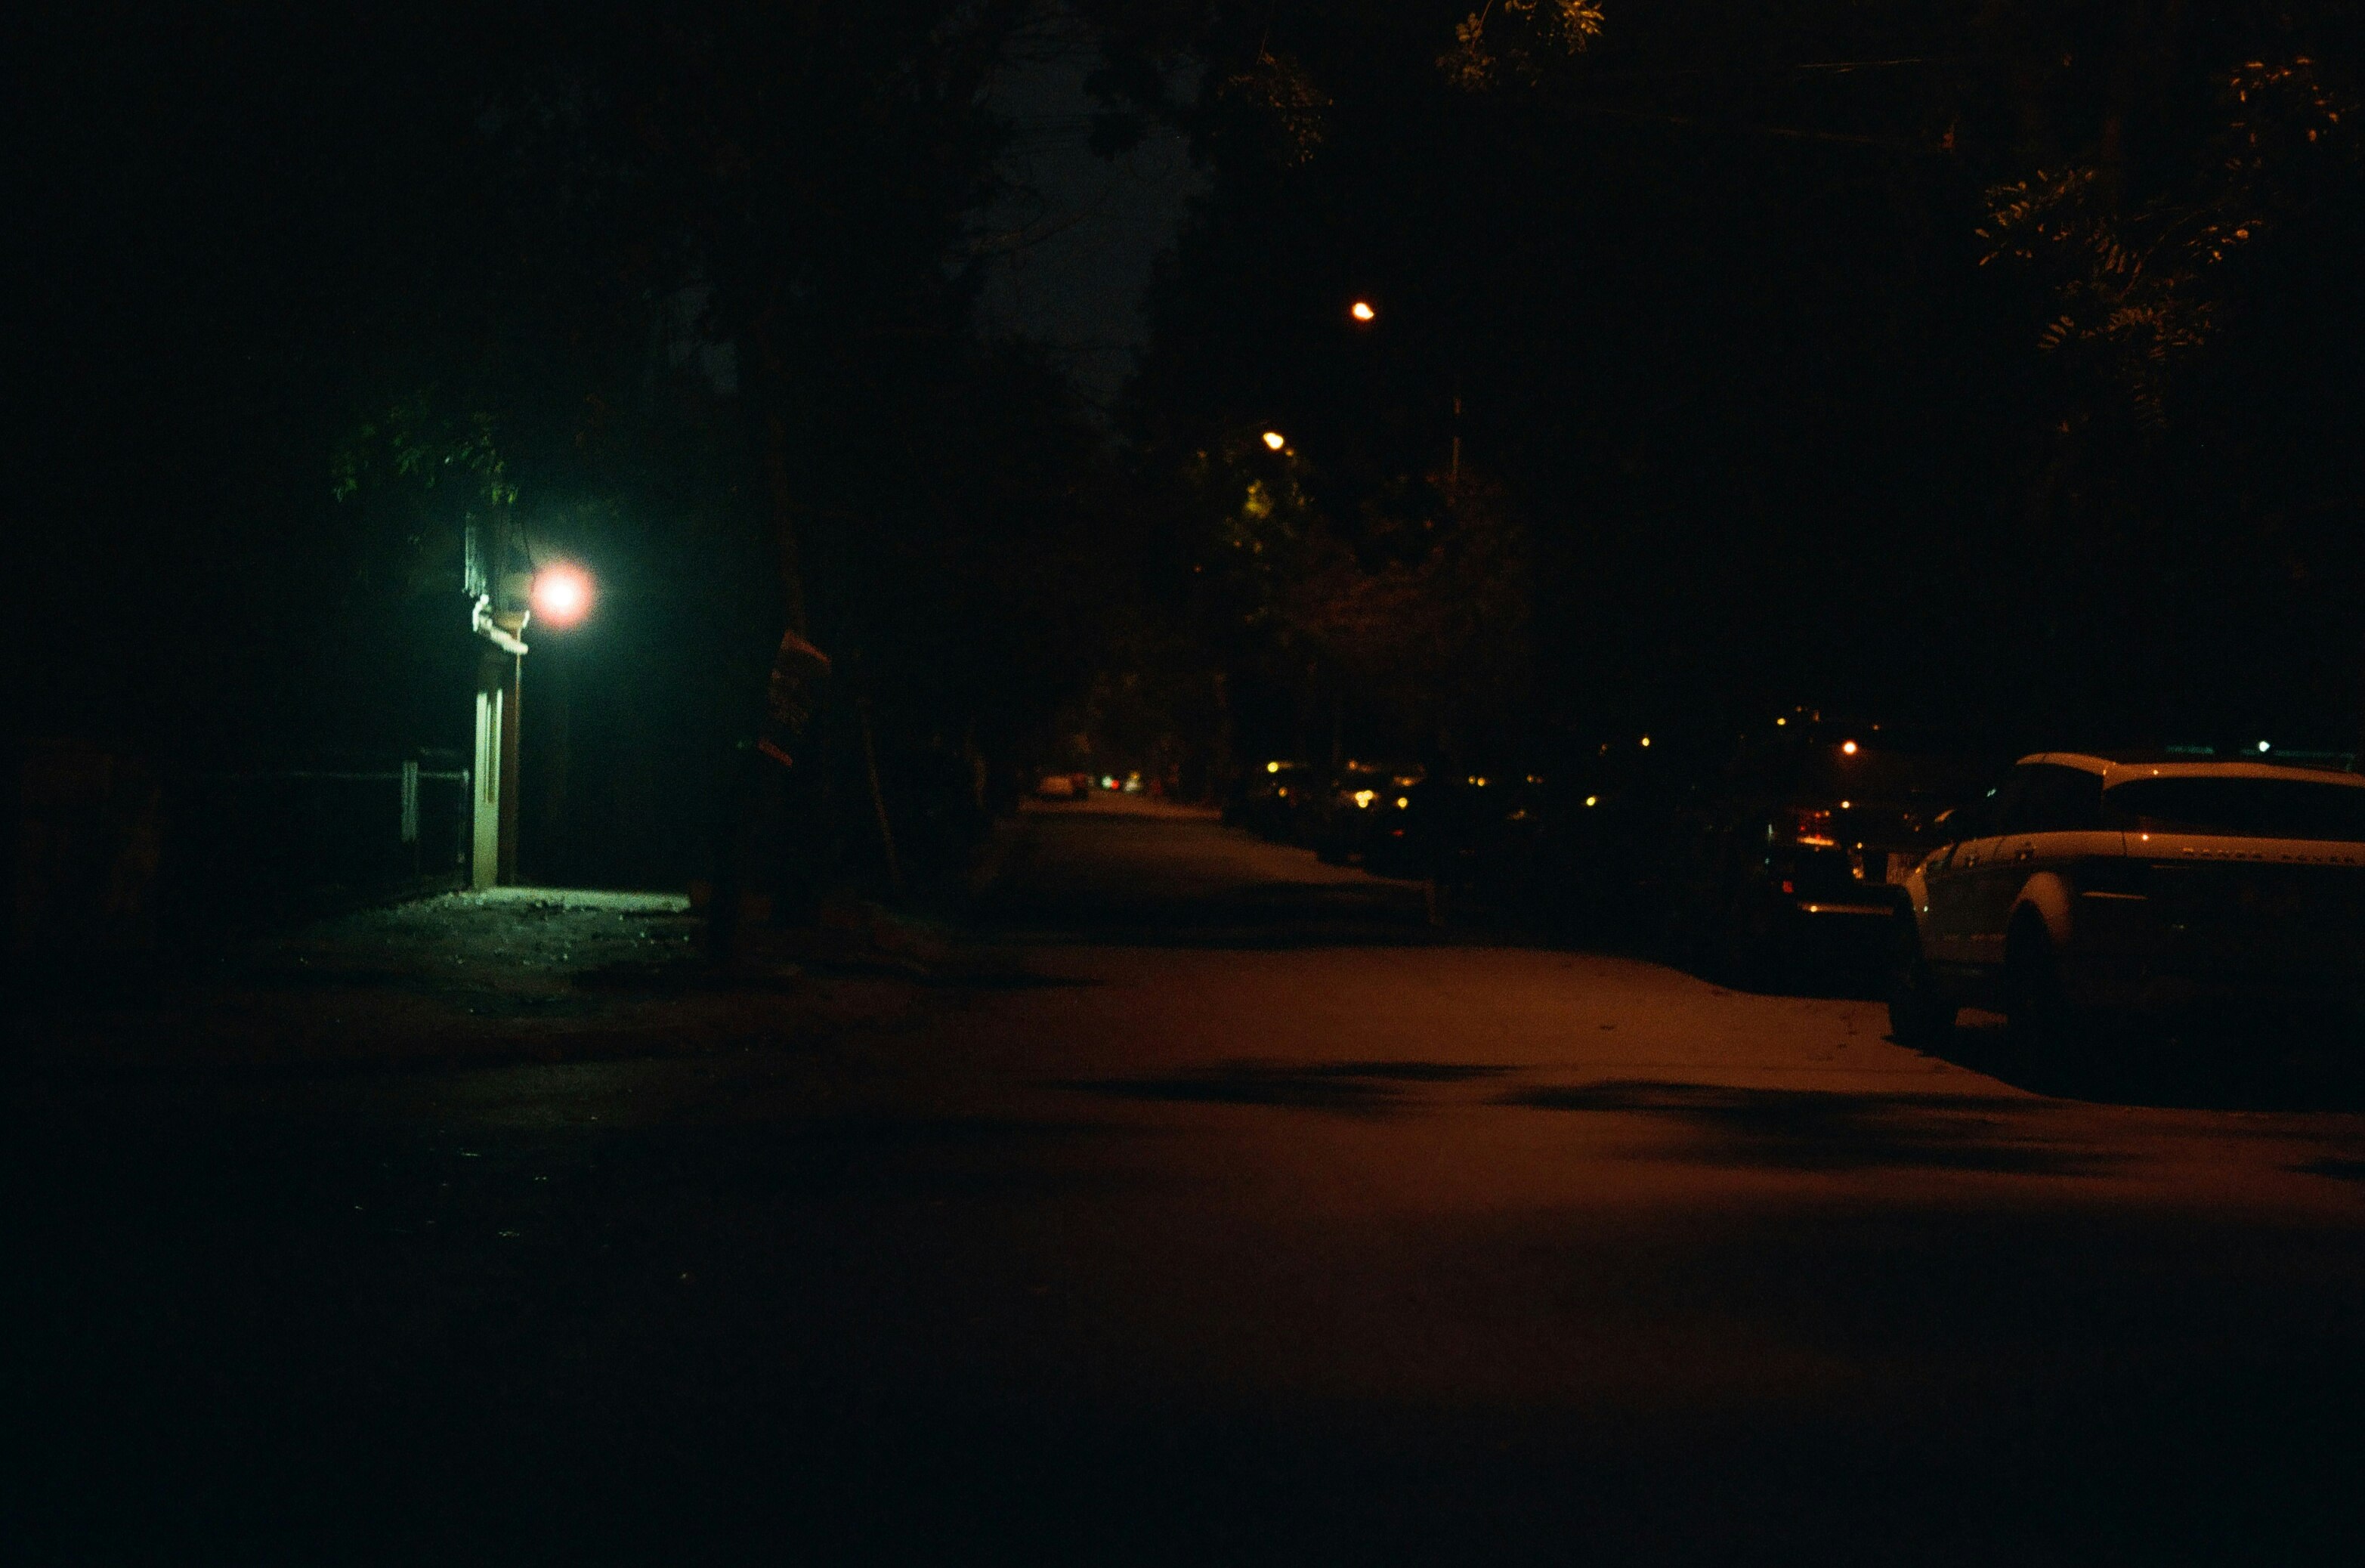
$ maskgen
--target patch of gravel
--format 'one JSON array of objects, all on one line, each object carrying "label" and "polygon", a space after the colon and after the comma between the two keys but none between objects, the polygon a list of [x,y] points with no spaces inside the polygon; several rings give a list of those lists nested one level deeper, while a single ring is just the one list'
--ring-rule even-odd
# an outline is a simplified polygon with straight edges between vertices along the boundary
[{"label": "patch of gravel", "polygon": [[699,1054],[808,1043],[849,1028],[904,1026],[923,999],[927,977],[909,956],[874,949],[869,929],[748,933],[739,962],[719,968],[701,951],[701,927],[679,895],[507,888],[494,892],[452,894],[341,915],[241,946],[151,1007],[127,1007],[104,999],[51,1014],[38,1025],[39,1055],[92,1065],[341,1067]]}]

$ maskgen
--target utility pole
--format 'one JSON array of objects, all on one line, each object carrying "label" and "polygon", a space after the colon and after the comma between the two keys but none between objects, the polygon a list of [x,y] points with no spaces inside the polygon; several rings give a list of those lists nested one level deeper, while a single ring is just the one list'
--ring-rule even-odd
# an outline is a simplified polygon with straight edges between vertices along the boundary
[{"label": "utility pole", "polygon": [[517,880],[521,661],[528,649],[520,635],[530,617],[531,574],[513,570],[516,524],[504,510],[482,525],[471,521],[465,533],[464,588],[472,597],[471,631],[489,644],[479,658],[475,692],[475,738],[471,772],[471,888],[478,891]]}]

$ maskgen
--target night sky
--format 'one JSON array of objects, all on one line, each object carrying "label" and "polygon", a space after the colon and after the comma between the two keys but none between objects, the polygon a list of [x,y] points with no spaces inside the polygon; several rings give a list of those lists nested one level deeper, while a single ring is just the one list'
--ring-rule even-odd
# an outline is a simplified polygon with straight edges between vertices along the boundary
[{"label": "night sky", "polygon": [[1104,107],[1085,87],[1099,61],[1097,43],[1088,30],[1072,24],[1050,28],[1042,42],[1011,62],[995,78],[992,106],[1010,122],[1010,141],[996,171],[1012,188],[980,216],[990,259],[978,304],[978,330],[992,336],[1022,338],[1042,345],[1099,406],[1114,402],[1131,375],[1149,330],[1143,302],[1159,256],[1171,247],[1194,196],[1204,193],[1205,182],[1191,167],[1186,139],[1170,125],[1149,127],[1137,145],[1104,156],[1092,148],[1093,116]]}]

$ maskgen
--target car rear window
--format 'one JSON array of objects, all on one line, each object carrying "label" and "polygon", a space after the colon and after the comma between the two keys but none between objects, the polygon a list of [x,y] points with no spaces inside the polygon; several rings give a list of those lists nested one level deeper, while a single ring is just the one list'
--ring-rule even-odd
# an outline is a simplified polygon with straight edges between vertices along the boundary
[{"label": "car rear window", "polygon": [[2139,779],[2117,785],[2104,792],[2105,806],[2116,823],[2136,831],[2365,842],[2365,788],[2297,779],[2189,776]]},{"label": "car rear window", "polygon": [[1935,798],[1951,801],[1968,795],[1985,779],[1985,764],[1947,756],[1905,753],[1866,745],[1851,754],[1835,745],[1821,745],[1779,755],[1769,749],[1750,759],[1738,774],[1744,780],[1803,799],[1853,799],[1903,803]]}]

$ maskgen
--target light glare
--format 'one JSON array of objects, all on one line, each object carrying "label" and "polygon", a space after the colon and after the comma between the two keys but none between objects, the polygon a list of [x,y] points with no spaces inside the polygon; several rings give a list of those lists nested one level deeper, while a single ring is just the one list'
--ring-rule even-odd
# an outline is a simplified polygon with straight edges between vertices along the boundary
[{"label": "light glare", "polygon": [[1364,300],[1358,299],[1351,306],[1351,314],[1356,321],[1367,323],[1374,319],[1376,312],[1371,304]]},{"label": "light glare", "polygon": [[553,626],[566,627],[580,620],[589,608],[592,596],[590,578],[581,569],[569,566],[553,566],[538,573],[533,581],[530,599],[535,614]]},{"label": "light glare", "polygon": [[1271,451],[1281,452],[1286,443],[1283,435],[1276,431],[1267,431],[1262,433],[1261,440]]}]

